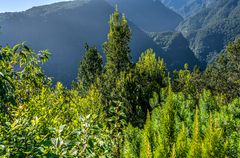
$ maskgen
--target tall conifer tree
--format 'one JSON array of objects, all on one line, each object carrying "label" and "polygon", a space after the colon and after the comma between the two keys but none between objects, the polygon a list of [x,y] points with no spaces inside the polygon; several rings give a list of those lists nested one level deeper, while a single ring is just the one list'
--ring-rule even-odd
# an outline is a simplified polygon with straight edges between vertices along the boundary
[{"label": "tall conifer tree", "polygon": [[188,148],[187,137],[187,129],[184,124],[183,122],[182,124],[182,128],[177,137],[176,144],[176,153],[177,157],[186,157],[187,155],[186,156]]},{"label": "tall conifer tree", "polygon": [[168,88],[168,95],[166,99],[166,103],[164,107],[163,108],[162,125],[162,136],[164,140],[164,145],[166,156],[166,157],[170,157],[171,155],[171,149],[173,146],[173,145],[175,138],[174,134],[175,132],[175,121],[174,104],[174,99],[173,101],[174,93],[173,95],[170,79],[170,77],[168,83],[169,83]]},{"label": "tall conifer tree", "polygon": [[192,130],[193,134],[191,144],[188,155],[186,156],[189,158],[201,158],[201,143],[200,132],[199,115],[199,111],[197,107],[195,114],[194,122],[193,127],[193,132]]},{"label": "tall conifer tree", "polygon": [[117,6],[115,12],[111,15],[109,23],[110,28],[109,30],[108,37],[108,41],[104,43],[103,48],[106,54],[106,58],[107,60],[106,65],[106,69],[111,71],[109,72],[117,72],[117,73],[124,70],[129,66],[131,58],[130,55],[131,50],[130,52],[129,44],[131,36],[130,28],[129,27],[126,19],[124,15],[123,14],[121,18]]}]

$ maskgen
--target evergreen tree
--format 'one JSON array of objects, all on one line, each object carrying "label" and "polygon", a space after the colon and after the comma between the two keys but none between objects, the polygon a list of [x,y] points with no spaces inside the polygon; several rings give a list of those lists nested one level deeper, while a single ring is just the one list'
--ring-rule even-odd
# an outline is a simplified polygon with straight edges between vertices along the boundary
[{"label": "evergreen tree", "polygon": [[226,94],[229,99],[234,99],[232,98],[240,97],[240,63],[240,39],[238,39],[238,40],[234,42],[229,44],[226,48],[223,53],[222,53],[215,59],[213,63],[208,66],[204,74],[205,85],[216,94],[217,93],[222,93]]},{"label": "evergreen tree", "polygon": [[187,157],[190,158],[201,158],[201,144],[200,131],[199,118],[199,114],[198,109],[196,109],[194,121],[193,128],[193,134],[191,144],[188,155]]},{"label": "evergreen tree", "polygon": [[185,64],[184,66],[184,70],[174,71],[173,74],[174,75],[173,80],[173,91],[176,92],[183,92],[184,95],[191,95],[194,99],[198,100],[199,98],[199,94],[203,91],[205,84],[204,86],[203,76],[200,70],[200,68],[196,67],[194,67],[194,71],[192,73],[189,69],[188,64]]},{"label": "evergreen tree", "polygon": [[176,143],[176,153],[177,157],[183,158],[187,156],[187,152],[188,148],[186,147],[188,147],[187,140],[187,129],[184,125],[184,122],[181,130],[179,134],[178,135]]},{"label": "evergreen tree", "polygon": [[[119,87],[123,87],[118,85],[123,82],[121,76],[126,72],[124,72],[130,65],[130,59],[131,61],[129,44],[131,36],[130,28],[128,26],[127,21],[124,15],[120,16],[120,14],[116,8],[115,12],[111,15],[109,23],[109,26],[108,41],[103,44],[103,49],[106,55],[106,59],[105,72],[103,75],[103,79],[101,85],[101,90],[103,94],[104,100],[103,100],[107,112],[110,117],[116,114],[110,114],[109,112],[111,108],[116,108],[117,104],[115,103],[121,102],[122,105],[125,105],[125,100],[126,99],[121,96],[121,92],[126,93]],[[119,73],[121,72],[122,74]]]},{"label": "evergreen tree", "polygon": [[149,112],[148,111],[147,116],[146,123],[144,127],[144,130],[142,136],[142,140],[140,154],[140,158],[152,158],[151,142],[150,140],[151,136],[151,120]]},{"label": "evergreen tree", "polygon": [[168,94],[166,95],[168,95],[166,99],[166,103],[163,108],[163,114],[161,117],[162,123],[161,127],[162,133],[161,132],[164,145],[166,157],[170,157],[171,155],[171,150],[173,146],[175,139],[175,119],[174,106],[174,102],[173,100],[174,94],[173,94],[170,82],[169,80]]},{"label": "evergreen tree", "polygon": [[139,158],[140,156],[140,149],[142,138],[142,131],[140,129],[136,128],[134,128],[130,123],[126,129],[125,127],[124,134],[124,142],[122,151],[121,156],[121,157],[128,158],[128,157],[133,158]]},{"label": "evergreen tree", "polygon": [[[130,100],[131,102],[132,107],[133,115],[134,116],[138,115],[137,119],[140,120],[139,118],[143,118],[143,120],[145,120],[147,115],[147,111],[151,112],[153,110],[154,106],[149,104],[149,100],[152,96],[154,91],[155,92],[160,92],[162,88],[166,87],[167,83],[166,70],[166,66],[164,61],[160,58],[156,58],[156,55],[153,49],[149,49],[142,53],[142,54],[135,66],[132,72],[128,74],[127,79],[126,85],[128,86],[127,93],[128,91],[128,96],[127,100]],[[162,97],[158,97],[158,101],[161,101]],[[131,95],[131,94],[135,94],[136,95]]]},{"label": "evergreen tree", "polygon": [[88,87],[95,82],[96,78],[102,73],[102,67],[103,63],[102,58],[96,47],[89,47],[86,43],[85,47],[85,51],[86,49],[85,55],[83,59],[80,64],[78,72],[78,76],[77,78],[79,83],[82,83],[84,87]]},{"label": "evergreen tree", "polygon": [[223,145],[224,144],[222,140],[221,142],[222,137],[222,133],[221,129],[216,127],[216,124],[214,127],[213,124],[212,114],[210,111],[209,124],[207,130],[205,133],[205,136],[203,141],[202,152],[203,150],[202,155],[204,158],[225,157],[225,151]]},{"label": "evergreen tree", "polygon": [[104,43],[103,48],[106,54],[107,61],[106,64],[106,70],[112,72],[110,73],[115,72],[119,73],[121,71],[126,70],[126,69],[130,64],[131,57],[130,56],[130,52],[129,44],[131,36],[130,28],[129,27],[126,19],[124,15],[120,18],[120,14],[116,8],[115,12],[111,15],[109,23],[110,28],[109,30],[108,37],[108,41]]},{"label": "evergreen tree", "polygon": [[176,145],[174,144],[172,148],[171,158],[176,158]]},{"label": "evergreen tree", "polygon": [[[153,157],[156,158],[166,157],[165,156],[165,154],[163,140],[161,133],[161,116],[163,115],[162,108],[158,102],[158,97],[156,93],[153,96],[152,101],[151,105],[153,105],[152,103],[155,102],[155,103],[153,104],[158,105],[154,109],[151,114],[151,127],[152,131],[151,136],[152,136],[151,140],[152,144]],[[153,101],[154,100],[156,101]]]}]

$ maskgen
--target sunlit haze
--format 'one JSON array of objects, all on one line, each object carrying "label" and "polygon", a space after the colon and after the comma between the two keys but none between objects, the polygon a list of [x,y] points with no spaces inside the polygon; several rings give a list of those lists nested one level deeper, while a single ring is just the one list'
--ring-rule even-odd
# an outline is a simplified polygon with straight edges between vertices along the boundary
[{"label": "sunlit haze", "polygon": [[70,1],[68,0],[0,0],[0,12],[10,12],[23,11],[28,9],[32,7],[41,5],[50,4],[55,2],[66,1]]}]

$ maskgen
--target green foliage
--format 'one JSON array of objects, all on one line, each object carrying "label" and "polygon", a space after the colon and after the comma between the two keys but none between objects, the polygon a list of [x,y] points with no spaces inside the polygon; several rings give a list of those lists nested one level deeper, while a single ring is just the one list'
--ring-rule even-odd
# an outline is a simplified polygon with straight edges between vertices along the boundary
[{"label": "green foliage", "polygon": [[144,128],[144,130],[142,134],[142,140],[140,148],[140,158],[150,158],[152,157],[151,142],[150,144],[151,132],[150,134],[151,130],[151,124],[150,115],[148,112],[146,122]]},{"label": "green foliage", "polygon": [[109,26],[108,41],[103,44],[103,49],[106,55],[106,59],[105,70],[101,77],[101,83],[99,83],[99,86],[103,95],[103,101],[105,104],[105,109],[107,112],[108,117],[110,117],[112,122],[116,125],[115,131],[118,133],[120,129],[126,120],[126,114],[127,104],[125,98],[121,95],[124,95],[125,91],[122,91],[122,87],[123,79],[125,75],[127,70],[131,65],[130,59],[131,60],[129,44],[131,36],[131,32],[126,19],[124,15],[120,18],[120,14],[116,8],[115,12],[110,16]]},{"label": "green foliage", "polygon": [[[147,115],[147,111],[151,112],[156,105],[150,103],[149,101],[152,96],[154,92],[160,92],[164,86],[165,88],[167,84],[166,69],[166,67],[164,61],[160,58],[156,58],[155,54],[151,48],[144,53],[141,56],[133,69],[133,71],[128,74],[127,77],[127,85],[126,89],[129,90],[128,95],[128,99],[126,100],[132,101],[129,103],[133,106],[131,110],[132,110],[132,114],[139,114],[138,119],[142,117],[144,121],[145,120]],[[157,97],[156,99],[155,97],[155,102],[159,102],[162,98],[161,97]],[[135,96],[131,96],[131,94],[135,94]]]},{"label": "green foliage", "polygon": [[[105,46],[110,49],[106,65],[106,71],[102,73],[102,59],[95,48],[86,47],[86,55],[80,67],[79,78],[85,88],[66,89],[59,81],[54,88],[42,71],[41,64],[47,61],[49,54],[46,50],[37,54],[23,44],[19,44],[11,48],[7,46],[2,48],[0,52],[0,144],[0,157],[20,157],[64,157],[68,158],[81,157],[109,157],[146,158],[191,157],[195,158],[202,157],[234,157],[240,157],[240,100],[238,87],[232,90],[226,88],[227,97],[222,94],[225,87],[219,88],[223,86],[229,86],[224,82],[231,81],[228,85],[238,85],[239,51],[239,42],[230,45],[219,59],[202,74],[198,69],[191,73],[186,63],[185,69],[176,72],[173,82],[167,75],[166,67],[163,59],[156,57],[152,49],[147,50],[139,59],[137,63],[133,65],[125,58],[111,59],[121,51],[123,56],[128,56],[127,42],[120,44],[116,40],[120,40],[121,35],[128,37],[128,28],[124,18],[119,23],[119,13],[116,11],[111,19],[110,40]],[[214,79],[216,79],[215,72],[222,76],[226,81],[217,80],[222,83],[218,88],[198,87],[198,83],[207,83],[212,84]],[[204,82],[202,79],[205,74],[210,74],[209,78],[206,77]],[[225,71],[220,74],[221,68]],[[123,60],[123,65],[118,64]]]},{"label": "green foliage", "polygon": [[196,99],[198,99],[199,98],[199,94],[203,91],[204,87],[203,75],[198,67],[195,67],[193,72],[190,71],[188,65],[189,64],[185,64],[183,70],[175,71],[173,73],[173,91],[176,92],[183,92],[186,96],[189,95],[190,95]]},{"label": "green foliage", "polygon": [[110,27],[108,35],[108,41],[104,43],[103,47],[106,54],[107,61],[106,66],[106,70],[111,72],[109,73],[118,73],[121,71],[126,70],[127,68],[130,64],[131,57],[130,56],[130,51],[129,44],[131,36],[130,28],[129,27],[127,23],[127,21],[124,15],[123,15],[120,20],[120,14],[117,9],[116,9],[114,13],[111,15],[109,23]]},{"label": "green foliage", "polygon": [[226,151],[222,145],[224,145],[224,140],[222,138],[222,131],[221,129],[216,126],[218,125],[213,126],[212,114],[210,112],[209,123],[208,128],[207,128],[204,140],[203,141],[202,152],[202,157],[224,157]]},{"label": "green foliage", "polygon": [[[131,108],[132,114],[139,115],[137,119],[142,118],[145,120],[147,115],[147,111],[151,112],[156,105],[150,103],[149,101],[152,96],[154,92],[160,92],[163,87],[166,87],[167,83],[166,71],[166,67],[164,61],[160,58],[156,58],[155,54],[151,48],[141,55],[141,56],[133,69],[126,77],[126,89],[128,92],[127,100],[132,102],[129,103],[134,107]],[[154,99],[156,103],[157,102],[161,100],[163,98],[159,97],[158,97]],[[136,95],[131,95],[131,94],[135,94]],[[134,122],[134,117],[133,120]]]},{"label": "green foliage", "polygon": [[[142,155],[147,158],[150,154],[153,157],[221,157],[239,157],[239,149],[238,145],[240,140],[238,129],[235,127],[240,125],[240,119],[225,111],[232,106],[234,107],[237,114],[239,115],[239,98],[235,101],[226,105],[219,106],[218,97],[214,97],[208,92],[202,93],[200,98],[201,102],[192,110],[183,111],[186,107],[182,106],[174,108],[174,115],[171,115],[171,105],[180,105],[185,96],[181,93],[174,94],[171,91],[168,95],[164,102],[161,103],[161,107],[156,108],[152,111],[151,118],[148,116],[144,129],[141,130],[142,137],[131,137],[132,142],[141,142],[138,150],[132,151],[131,155]],[[210,112],[205,112],[206,109],[204,108],[210,99],[216,100],[210,104],[214,104],[214,105]],[[187,102],[182,104],[192,104],[191,107],[196,104],[193,97]],[[226,120],[232,120],[236,126],[231,128],[227,126],[233,123]],[[125,135],[127,135],[131,128],[125,128]],[[225,131],[232,134],[225,134],[224,130],[232,130],[230,131]],[[202,118],[208,118],[207,122],[206,120]]]},{"label": "green foliage", "polygon": [[230,98],[240,97],[240,70],[239,66],[240,60],[240,39],[238,39],[238,40],[228,45],[223,53],[218,56],[213,63],[208,66],[205,73],[204,74],[205,79],[207,79],[206,85],[212,90],[217,93],[223,93],[227,95]]},{"label": "green foliage", "polygon": [[[121,105],[121,113],[125,113],[125,117],[122,115],[121,119],[123,119],[128,122],[130,122],[135,126],[139,126],[143,127],[143,123],[144,123],[147,115],[147,111],[151,112],[154,107],[150,105],[149,100],[152,96],[153,92],[160,92],[162,87],[166,87],[167,83],[166,82],[166,67],[164,61],[160,58],[156,59],[155,54],[151,48],[144,53],[142,55],[137,63],[131,67],[129,67],[126,71],[122,71],[117,78],[115,74],[103,73],[103,79],[101,85],[101,90],[103,93],[104,100],[108,114],[111,110],[110,111],[111,107],[116,107]],[[116,115],[112,113],[110,116]],[[162,98],[158,97],[159,101]]]},{"label": "green foliage", "polygon": [[111,131],[106,127],[104,122],[101,103],[101,96],[96,89],[90,90],[87,97],[84,98],[80,97],[76,91],[66,91],[59,82],[53,91],[43,88],[41,92],[30,100],[27,104],[19,107],[14,113],[14,120],[11,122],[6,122],[4,126],[1,126],[0,143],[4,148],[0,152],[1,156],[14,157],[43,157],[41,156],[50,157],[84,157],[89,156],[91,157],[111,154],[111,143],[110,135]]},{"label": "green foliage", "polygon": [[48,60],[49,56],[49,52],[47,50],[41,51],[37,54],[31,48],[27,46],[23,43],[15,45],[12,49],[8,46],[1,48],[0,53],[0,99],[1,103],[0,109],[3,113],[7,113],[11,116],[12,105],[16,105],[18,103],[23,103],[31,98],[34,94],[39,93],[39,90],[50,83],[50,79],[46,78],[40,66],[40,65],[44,63]]},{"label": "green foliage", "polygon": [[126,128],[126,133],[124,133],[124,143],[122,148],[121,157],[137,158],[140,157],[140,151],[141,137],[142,135],[140,129],[132,127],[132,126],[130,123]]},{"label": "green foliage", "polygon": [[176,144],[176,149],[174,150],[178,151],[176,153],[176,157],[187,157],[188,147],[187,133],[187,129],[184,124],[183,122],[182,127],[182,128],[177,137]]},{"label": "green foliage", "polygon": [[81,83],[84,89],[87,88],[96,81],[96,78],[100,77],[103,67],[102,69],[103,63],[102,58],[100,54],[96,48],[94,47],[90,47],[86,44],[85,48],[86,50],[85,56],[84,57],[80,64],[78,72],[78,76],[77,78],[80,85]]},{"label": "green foliage", "polygon": [[192,134],[193,135],[192,138],[190,147],[189,152],[187,156],[187,157],[192,158],[200,158],[201,156],[201,142],[200,131],[199,116],[198,109],[196,109],[194,120]]},{"label": "green foliage", "polygon": [[206,88],[216,95],[224,95],[228,101],[230,101],[237,97],[240,97],[240,84],[239,80],[240,76],[240,71],[239,66],[240,60],[239,56],[240,52],[240,38],[234,42],[228,44],[225,50],[210,64],[208,66],[204,72],[202,72],[196,67],[192,73],[186,64],[184,70],[175,71],[174,73],[173,88],[174,92],[183,92],[186,96],[189,95],[197,100],[199,99],[199,96]]}]

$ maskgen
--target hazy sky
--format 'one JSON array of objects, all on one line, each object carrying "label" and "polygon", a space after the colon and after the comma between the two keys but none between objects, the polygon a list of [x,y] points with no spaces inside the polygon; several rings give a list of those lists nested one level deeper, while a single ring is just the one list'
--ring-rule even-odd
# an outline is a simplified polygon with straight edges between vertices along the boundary
[{"label": "hazy sky", "polygon": [[45,5],[43,4],[48,4],[56,2],[65,1],[69,1],[67,0],[0,0],[0,12],[9,12],[22,11],[30,8],[34,6]]}]

